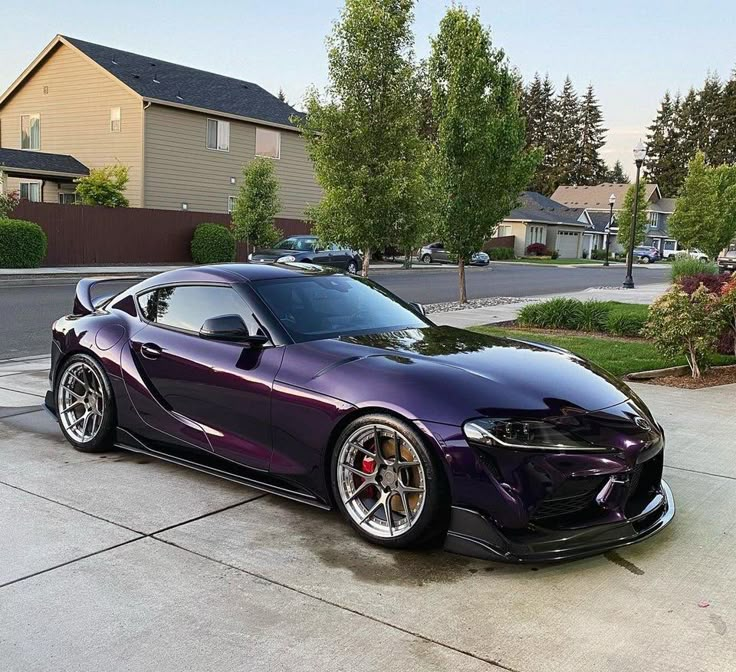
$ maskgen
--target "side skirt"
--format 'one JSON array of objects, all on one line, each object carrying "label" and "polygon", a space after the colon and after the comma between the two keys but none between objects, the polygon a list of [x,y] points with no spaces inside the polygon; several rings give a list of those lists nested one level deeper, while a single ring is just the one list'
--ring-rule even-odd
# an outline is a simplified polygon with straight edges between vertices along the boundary
[{"label": "side skirt", "polygon": [[131,433],[124,429],[117,427],[115,446],[125,450],[143,454],[175,464],[202,472],[210,475],[299,502],[308,504],[321,509],[328,510],[332,508],[309,493],[293,489],[277,481],[267,473],[259,472],[253,472],[242,466],[208,454],[191,452],[185,457],[179,454],[145,444]]}]

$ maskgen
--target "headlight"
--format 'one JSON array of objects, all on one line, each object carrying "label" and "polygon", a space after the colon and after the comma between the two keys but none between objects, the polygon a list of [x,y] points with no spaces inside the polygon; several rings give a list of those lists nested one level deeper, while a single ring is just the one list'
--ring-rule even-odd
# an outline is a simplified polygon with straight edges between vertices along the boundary
[{"label": "headlight", "polygon": [[612,450],[611,448],[593,444],[575,435],[573,430],[577,424],[572,417],[563,419],[570,425],[557,424],[553,422],[530,419],[502,418],[483,418],[466,422],[463,427],[463,432],[468,441],[478,444],[516,449],[533,449],[568,451],[603,452]]},{"label": "headlight", "polygon": [[248,258],[247,256],[248,261],[252,261],[253,257],[253,253],[251,253],[253,252],[249,253]]},{"label": "headlight", "polygon": [[277,259],[277,263],[282,263],[295,262],[296,258],[292,255],[286,255]]}]

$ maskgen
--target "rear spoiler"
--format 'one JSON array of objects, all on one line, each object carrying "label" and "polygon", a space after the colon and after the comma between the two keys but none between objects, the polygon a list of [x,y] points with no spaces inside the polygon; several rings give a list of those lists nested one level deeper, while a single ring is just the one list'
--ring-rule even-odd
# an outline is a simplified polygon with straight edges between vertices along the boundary
[{"label": "rear spoiler", "polygon": [[84,278],[77,283],[73,308],[73,314],[81,316],[93,313],[105,300],[109,299],[111,295],[105,295],[93,300],[91,294],[93,288],[98,284],[112,282],[138,281],[144,278],[138,275],[132,275],[130,276],[99,277],[97,278]]}]

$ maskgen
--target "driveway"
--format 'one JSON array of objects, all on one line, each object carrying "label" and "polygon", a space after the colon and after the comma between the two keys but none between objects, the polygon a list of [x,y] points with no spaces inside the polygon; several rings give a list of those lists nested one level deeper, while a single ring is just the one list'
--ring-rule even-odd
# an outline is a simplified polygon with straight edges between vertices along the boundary
[{"label": "driveway", "polygon": [[81,454],[66,444],[49,416],[37,408],[46,385],[46,358],[0,363],[0,659],[8,671],[202,670],[513,670],[518,672],[629,671],[731,671],[736,669],[736,474],[731,423],[736,386],[693,391],[639,385],[635,388],[658,416],[667,431],[666,477],[675,494],[678,510],[674,524],[648,542],[589,559],[555,566],[507,566],[436,552],[387,552],[361,542],[337,516],[131,453]]}]

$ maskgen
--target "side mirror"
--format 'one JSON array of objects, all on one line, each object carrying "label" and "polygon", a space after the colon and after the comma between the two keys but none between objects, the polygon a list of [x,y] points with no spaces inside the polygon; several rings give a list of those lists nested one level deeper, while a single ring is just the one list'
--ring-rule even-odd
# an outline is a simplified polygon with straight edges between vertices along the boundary
[{"label": "side mirror", "polygon": [[421,303],[413,302],[409,304],[414,308],[416,312],[420,313],[422,315],[426,315],[426,311],[424,306]]},{"label": "side mirror", "polygon": [[253,345],[261,345],[267,342],[267,337],[263,335],[259,334],[250,335],[241,315],[232,314],[219,316],[207,319],[201,328],[199,333],[200,337],[205,339],[247,343]]}]

